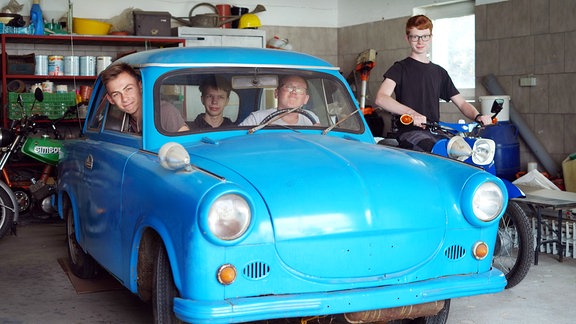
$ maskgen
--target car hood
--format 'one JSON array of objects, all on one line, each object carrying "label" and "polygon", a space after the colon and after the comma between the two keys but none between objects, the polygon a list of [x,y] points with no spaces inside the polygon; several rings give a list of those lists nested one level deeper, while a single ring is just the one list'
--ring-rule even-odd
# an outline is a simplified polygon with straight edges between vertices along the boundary
[{"label": "car hood", "polygon": [[[452,208],[459,197],[452,197],[451,193],[459,193],[461,188],[451,189],[442,180],[447,169],[454,173],[450,176],[459,176],[454,162],[429,155],[329,136],[288,133],[265,133],[207,142],[193,150],[192,160],[204,161],[207,165],[215,162],[245,178],[261,195],[268,208],[269,217],[272,222],[278,257],[289,267],[307,277],[360,278],[397,274],[413,270],[432,258],[439,250],[446,232],[447,208]],[[468,174],[472,172],[471,168],[465,168]],[[414,237],[422,238],[415,243]]]}]

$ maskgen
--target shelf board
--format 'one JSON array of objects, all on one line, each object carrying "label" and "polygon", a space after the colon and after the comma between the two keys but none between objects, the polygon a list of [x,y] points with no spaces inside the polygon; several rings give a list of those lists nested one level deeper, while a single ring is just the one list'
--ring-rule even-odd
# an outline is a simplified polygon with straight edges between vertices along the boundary
[{"label": "shelf board", "polygon": [[35,80],[40,79],[61,80],[94,80],[98,77],[96,76],[63,76],[41,75],[21,75],[7,74],[6,77],[7,80],[16,79],[22,79]]},{"label": "shelf board", "polygon": [[184,39],[175,37],[133,36],[83,35],[70,34],[68,35],[53,35],[43,36],[31,35],[9,34],[1,34],[4,41],[8,43],[19,43],[62,44],[92,45],[101,46],[105,43],[108,45],[113,44],[119,46],[142,46],[148,44],[154,45],[155,47],[162,46],[176,46],[184,43]]}]

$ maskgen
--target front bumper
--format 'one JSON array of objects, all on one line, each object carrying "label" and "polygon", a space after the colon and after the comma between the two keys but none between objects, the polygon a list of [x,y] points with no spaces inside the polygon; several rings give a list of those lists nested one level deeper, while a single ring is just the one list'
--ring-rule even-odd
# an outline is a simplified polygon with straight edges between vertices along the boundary
[{"label": "front bumper", "polygon": [[177,316],[184,321],[194,323],[220,323],[243,322],[277,318],[304,317],[308,316],[337,314],[403,306],[461,297],[499,292],[503,290],[506,284],[505,276],[496,268],[488,272],[480,274],[453,276],[406,284],[329,292],[321,292],[291,295],[278,295],[230,299],[218,301],[199,301],[176,298],[174,302],[174,310]]}]

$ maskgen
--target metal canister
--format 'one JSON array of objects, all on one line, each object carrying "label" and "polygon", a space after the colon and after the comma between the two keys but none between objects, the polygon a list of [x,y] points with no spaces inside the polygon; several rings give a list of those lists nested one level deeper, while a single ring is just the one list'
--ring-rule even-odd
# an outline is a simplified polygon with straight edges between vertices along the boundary
[{"label": "metal canister", "polygon": [[35,75],[48,75],[48,56],[46,55],[35,55]]},{"label": "metal canister", "polygon": [[96,74],[96,57],[94,56],[80,56],[79,61],[80,62],[80,66],[79,71],[81,76],[95,76]]},{"label": "metal canister", "polygon": [[54,91],[54,86],[53,82],[47,80],[44,82],[42,82],[42,91],[46,93],[53,93]]},{"label": "metal canister", "polygon": [[111,64],[112,60],[113,59],[109,56],[98,56],[96,60],[96,73],[99,74],[103,71]]},{"label": "metal canister", "polygon": [[67,85],[63,84],[65,85],[59,84],[61,85],[56,85],[56,93],[66,93],[68,92],[68,88]]},{"label": "metal canister", "polygon": [[64,75],[63,56],[59,55],[52,55],[48,56],[48,75],[53,76],[60,76]]},{"label": "metal canister", "polygon": [[65,56],[64,59],[64,75],[69,76],[78,76],[79,74],[79,56]]}]

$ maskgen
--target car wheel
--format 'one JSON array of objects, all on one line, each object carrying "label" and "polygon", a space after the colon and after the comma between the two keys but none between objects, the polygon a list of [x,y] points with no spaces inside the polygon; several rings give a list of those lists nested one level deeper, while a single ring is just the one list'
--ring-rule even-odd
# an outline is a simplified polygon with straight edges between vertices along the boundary
[{"label": "car wheel", "polygon": [[510,201],[504,215],[500,221],[492,265],[504,273],[508,282],[505,289],[514,287],[524,279],[528,272],[533,261],[534,253],[533,255],[534,240],[529,220],[524,208],[516,202]]},{"label": "car wheel", "polygon": [[68,208],[66,214],[66,224],[67,242],[69,262],[70,268],[73,274],[82,279],[88,279],[96,277],[98,274],[98,268],[97,264],[93,258],[83,250],[76,239],[76,234],[74,216],[72,208]]},{"label": "car wheel", "polygon": [[153,307],[153,314],[155,323],[163,324],[174,323],[183,323],[174,315],[174,298],[179,296],[178,292],[175,286],[171,268],[167,253],[163,245],[160,245],[157,254],[154,270],[153,295],[152,299]]}]

